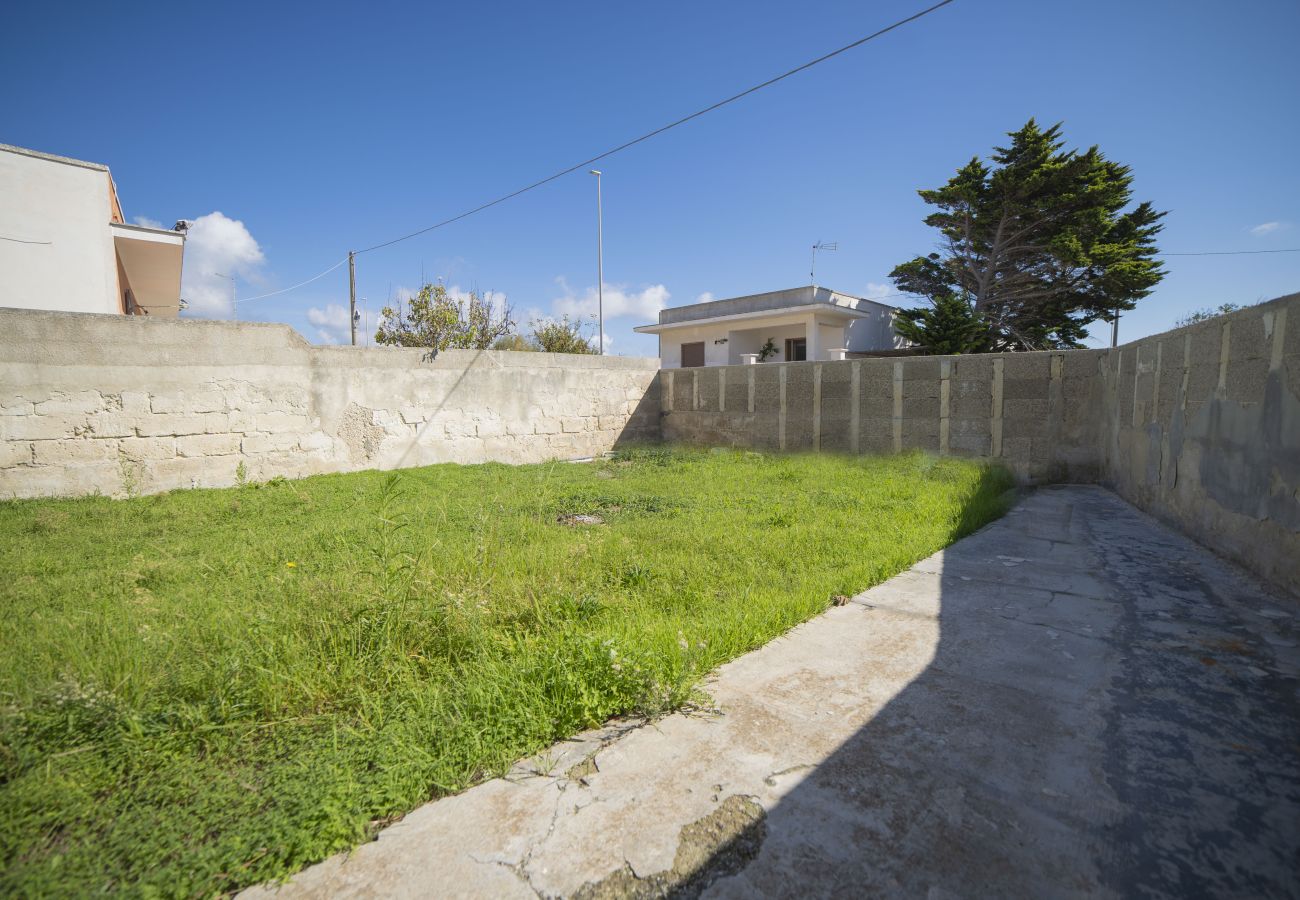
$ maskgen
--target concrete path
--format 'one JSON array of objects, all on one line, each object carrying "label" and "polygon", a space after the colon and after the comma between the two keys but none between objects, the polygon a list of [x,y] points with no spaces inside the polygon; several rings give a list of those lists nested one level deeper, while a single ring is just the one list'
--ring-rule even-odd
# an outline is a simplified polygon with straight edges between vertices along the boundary
[{"label": "concrete path", "polygon": [[708,687],[721,713],[672,716],[652,726],[613,728],[561,746],[512,775],[418,809],[365,846],[306,870],[282,888],[251,890],[249,897],[494,897],[986,895],[1300,896],[1300,719],[1296,598],[1280,597],[1101,488],[1071,487],[1037,491],[1001,521],[720,670]]}]

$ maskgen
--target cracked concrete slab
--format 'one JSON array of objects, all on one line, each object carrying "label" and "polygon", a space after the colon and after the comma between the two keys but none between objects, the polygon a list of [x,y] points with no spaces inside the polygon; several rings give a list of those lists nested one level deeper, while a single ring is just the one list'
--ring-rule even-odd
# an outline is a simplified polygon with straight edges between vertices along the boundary
[{"label": "cracked concrete slab", "polygon": [[707,685],[718,712],[674,715],[648,726],[617,722],[521,763],[510,775],[418,809],[367,844],[305,870],[286,884],[252,889],[246,897],[461,897],[838,896],[872,894],[1163,895],[1184,894],[1296,896],[1300,838],[1300,785],[1297,623],[1300,607],[1098,487],[1041,489],[991,526],[719,670]]}]

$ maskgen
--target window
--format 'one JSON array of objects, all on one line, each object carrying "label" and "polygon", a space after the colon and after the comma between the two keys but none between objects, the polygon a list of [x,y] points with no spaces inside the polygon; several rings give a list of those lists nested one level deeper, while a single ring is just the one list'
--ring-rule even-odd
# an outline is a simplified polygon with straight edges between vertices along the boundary
[{"label": "window", "polygon": [[785,341],[785,361],[807,361],[806,338],[792,338]]},{"label": "window", "polygon": [[681,367],[700,367],[704,366],[704,342],[681,343]]}]

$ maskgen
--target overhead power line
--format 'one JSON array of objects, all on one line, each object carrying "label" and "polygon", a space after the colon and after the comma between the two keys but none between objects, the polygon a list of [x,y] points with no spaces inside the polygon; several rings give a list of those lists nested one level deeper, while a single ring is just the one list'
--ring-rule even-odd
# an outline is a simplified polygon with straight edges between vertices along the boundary
[{"label": "overhead power line", "polygon": [[250,301],[262,299],[286,293],[311,283],[323,277],[341,266],[349,260],[345,257],[318,274],[304,281],[289,287],[260,295],[244,298],[239,298],[235,303],[245,303]]},{"label": "overhead power line", "polygon": [[942,0],[934,5],[830,52],[688,115],[530,184],[459,214],[402,236],[356,251],[360,254],[383,248],[418,236],[461,220],[549,183],[670,130],[716,110],[882,36],[950,4],[954,0]]},{"label": "overhead power line", "polygon": [[1296,252],[1300,252],[1300,248],[1288,248],[1284,249],[1254,250],[1230,251],[1181,252],[1159,253],[1155,255],[1162,256],[1206,256],[1239,255]]}]

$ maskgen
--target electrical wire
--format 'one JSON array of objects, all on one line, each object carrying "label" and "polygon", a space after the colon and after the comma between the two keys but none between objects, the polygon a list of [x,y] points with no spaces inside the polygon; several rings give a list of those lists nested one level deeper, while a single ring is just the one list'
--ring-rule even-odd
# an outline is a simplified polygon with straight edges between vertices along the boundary
[{"label": "electrical wire", "polygon": [[321,278],[335,270],[348,261],[347,256],[340,260],[325,270],[314,276],[304,281],[289,287],[275,291],[251,297],[235,299],[236,304],[258,300],[286,293],[311,283]]},{"label": "electrical wire", "polygon": [[950,4],[954,0],[942,0],[932,6],[828,53],[679,119],[514,191],[452,217],[405,235],[356,251],[358,255],[380,249],[418,236],[461,220],[542,186],[725,106],[886,34]]},{"label": "electrical wire", "polygon": [[[721,108],[858,47],[947,6],[955,0],[942,1],[843,46],[708,106],[539,180],[458,214],[404,235],[355,251],[356,256],[394,245],[462,220],[531,191]],[[280,290],[237,300],[242,303],[284,294],[311,283],[340,267],[348,258],[344,258],[312,278]],[[1220,251],[1156,254],[1162,256],[1208,256],[1292,252],[1300,252],[1300,248],[1290,249],[1242,251]],[[904,295],[894,294],[875,299],[886,299]]]},{"label": "electrical wire", "polygon": [[1300,248],[1288,248],[1284,249],[1255,250],[1233,251],[1180,252],[1158,253],[1155,255],[1162,256],[1206,256],[1239,255],[1296,252],[1300,252]]}]

